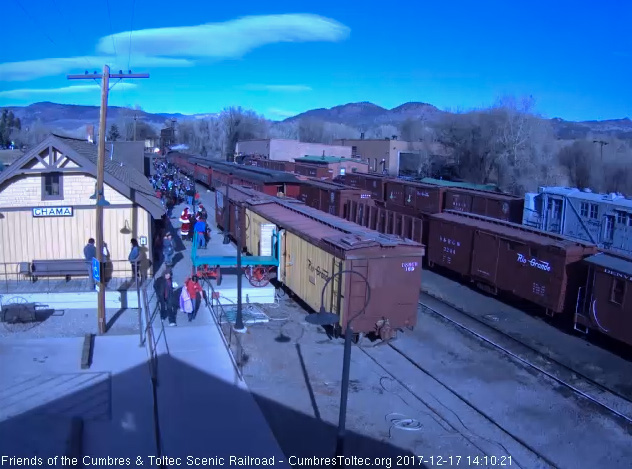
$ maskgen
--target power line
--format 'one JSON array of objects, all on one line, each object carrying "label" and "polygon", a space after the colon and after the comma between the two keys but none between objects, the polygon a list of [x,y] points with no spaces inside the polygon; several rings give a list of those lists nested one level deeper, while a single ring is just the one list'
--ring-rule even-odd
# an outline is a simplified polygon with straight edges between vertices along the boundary
[{"label": "power line", "polygon": [[29,13],[26,9],[20,2],[19,0],[14,0],[17,5],[23,10],[27,17],[31,18],[31,19],[35,24],[35,25],[44,36],[54,45],[58,47],[59,47],[57,43],[45,32],[46,30],[39,22],[35,21],[35,16]]},{"label": "power line", "polygon": [[[81,44],[77,36],[74,32],[74,30],[71,26],[71,22],[67,20],[66,16],[62,12],[58,5],[57,0],[52,0],[59,15],[61,20],[67,24],[68,31],[74,40],[76,44]],[[93,69],[92,65],[85,55],[82,55],[82,57],[88,66],[89,69]]]},{"label": "power line", "polygon": [[110,34],[114,51],[115,57],[115,61],[118,57],[114,37],[112,25],[111,14],[109,0],[106,0],[107,9],[109,22]]},{"label": "power line", "polygon": [[128,62],[128,70],[130,69],[131,49],[132,37],[134,20],[134,16],[135,0],[132,1],[131,22],[129,38]]}]

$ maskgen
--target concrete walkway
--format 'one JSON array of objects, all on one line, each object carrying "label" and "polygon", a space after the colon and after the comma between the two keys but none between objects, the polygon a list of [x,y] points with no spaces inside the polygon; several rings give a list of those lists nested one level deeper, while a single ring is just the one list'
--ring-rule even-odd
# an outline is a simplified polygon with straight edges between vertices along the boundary
[{"label": "concrete walkway", "polygon": [[[162,454],[175,458],[181,458],[186,465],[186,458],[224,458],[225,465],[243,463],[243,467],[253,467],[263,464],[259,461],[230,459],[248,457],[274,459],[274,466],[290,467],[262,413],[244,381],[239,378],[213,316],[203,304],[195,320],[189,323],[185,315],[179,311],[176,327],[171,327],[157,319],[152,323],[155,336],[160,338],[156,348],[158,353],[157,380],[157,396]],[[178,260],[173,269],[175,280],[180,287],[191,273],[190,242],[185,241]],[[209,221],[214,227],[214,194],[199,186],[201,200],[209,215]],[[178,218],[184,206],[177,206],[173,212],[172,223],[175,229],[179,228]],[[213,243],[221,246],[221,237],[215,227],[212,234]],[[228,245],[223,249],[232,248],[234,254],[234,247]]]}]

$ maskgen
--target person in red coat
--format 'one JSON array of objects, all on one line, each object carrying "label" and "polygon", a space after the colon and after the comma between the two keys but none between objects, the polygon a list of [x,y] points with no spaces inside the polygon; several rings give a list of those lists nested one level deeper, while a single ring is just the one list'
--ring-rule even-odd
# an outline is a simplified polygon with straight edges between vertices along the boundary
[{"label": "person in red coat", "polygon": [[189,208],[185,207],[182,213],[179,222],[180,220],[181,226],[181,236],[183,239],[188,238],[190,231],[191,228]]}]

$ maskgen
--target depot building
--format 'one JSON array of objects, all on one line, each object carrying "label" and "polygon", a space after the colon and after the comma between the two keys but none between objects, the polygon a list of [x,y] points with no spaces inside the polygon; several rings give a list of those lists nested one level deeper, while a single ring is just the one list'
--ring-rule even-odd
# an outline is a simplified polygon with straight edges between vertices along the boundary
[{"label": "depot building", "polygon": [[[83,249],[89,238],[96,238],[96,201],[95,196],[97,171],[97,146],[90,142],[51,134],[41,143],[20,157],[4,171],[0,172],[0,275],[12,273],[20,263],[31,263],[36,260],[83,259]],[[104,196],[109,205],[104,206],[104,241],[109,253],[108,259],[113,263],[113,277],[129,277],[131,270],[128,260],[132,237],[138,240],[142,251],[143,267],[148,273],[151,267],[153,234],[163,222],[164,210],[145,174],[136,169],[134,164],[121,161],[106,155],[104,179]]]}]

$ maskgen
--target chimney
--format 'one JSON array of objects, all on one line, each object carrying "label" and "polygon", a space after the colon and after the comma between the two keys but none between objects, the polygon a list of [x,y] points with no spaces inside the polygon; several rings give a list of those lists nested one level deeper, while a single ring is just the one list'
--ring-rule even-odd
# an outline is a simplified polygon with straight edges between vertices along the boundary
[{"label": "chimney", "polygon": [[364,140],[365,136],[365,134],[366,133],[362,132],[361,131],[360,140]]},{"label": "chimney", "polygon": [[93,143],[95,142],[94,128],[94,124],[90,124],[86,126],[87,140],[88,142]]},{"label": "chimney", "polygon": [[397,135],[393,135],[392,138],[392,140],[397,140]]}]

